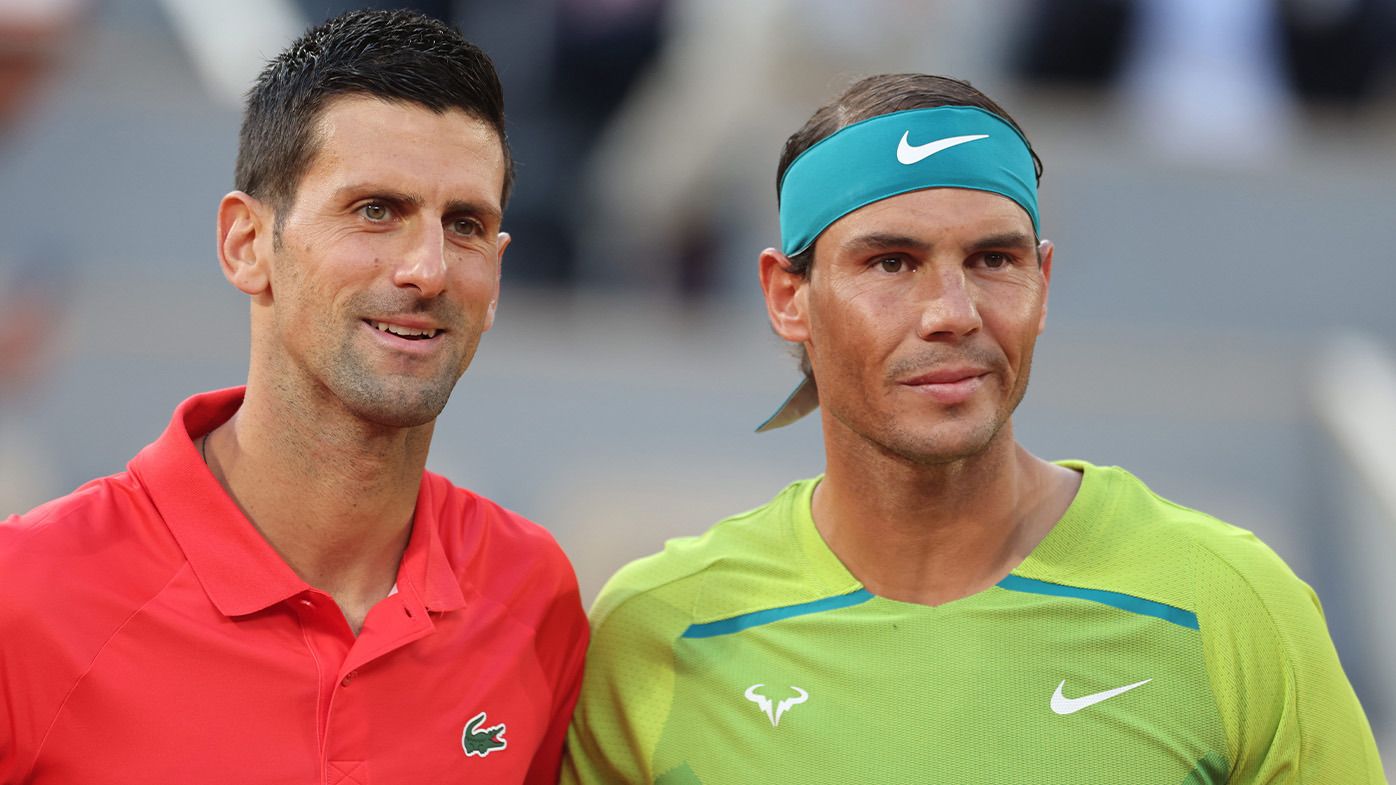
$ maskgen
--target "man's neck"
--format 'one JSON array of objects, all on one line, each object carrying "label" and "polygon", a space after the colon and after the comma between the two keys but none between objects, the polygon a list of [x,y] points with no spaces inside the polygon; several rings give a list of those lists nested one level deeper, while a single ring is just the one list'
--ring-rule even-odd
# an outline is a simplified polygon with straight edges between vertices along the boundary
[{"label": "man's neck", "polygon": [[409,535],[433,424],[410,428],[388,428],[364,423],[335,405],[290,403],[274,394],[261,395],[250,386],[243,404],[233,418],[209,434],[203,448],[211,470],[249,520],[292,569],[308,583],[334,597],[356,635],[370,607],[391,591]]},{"label": "man's neck", "polygon": [[813,515],[819,534],[855,577],[877,596],[936,606],[989,588],[1013,570],[1049,532],[1069,505],[1079,486],[1080,474],[1035,458],[1015,442],[1007,424],[986,450],[974,456],[942,464],[918,464],[878,450],[842,450],[830,445],[827,472],[814,494]]}]

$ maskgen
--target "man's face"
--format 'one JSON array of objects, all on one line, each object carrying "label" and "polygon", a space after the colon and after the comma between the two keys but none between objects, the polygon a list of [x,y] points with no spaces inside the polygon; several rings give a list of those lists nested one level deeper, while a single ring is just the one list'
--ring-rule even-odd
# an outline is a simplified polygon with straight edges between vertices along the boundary
[{"label": "man's face", "polygon": [[296,396],[337,400],[357,417],[386,426],[407,427],[431,422],[442,410],[456,381],[469,365],[482,334],[491,326],[498,292],[501,256],[510,238],[500,233],[501,199],[505,167],[501,140],[490,126],[455,109],[439,115],[421,106],[354,96],[337,99],[321,114],[319,148],[283,218],[272,255],[269,293],[260,298],[270,308],[269,325],[253,350],[265,352],[273,384]]},{"label": "man's face", "polygon": [[805,315],[803,341],[814,369],[828,436],[871,445],[921,464],[944,463],[981,453],[1004,428],[1026,389],[1035,340],[1044,327],[1051,260],[1051,246],[1045,246],[1040,264],[1031,220],[1015,202],[993,193],[939,187],[891,197],[845,215],[819,237],[810,274],[794,297]]}]

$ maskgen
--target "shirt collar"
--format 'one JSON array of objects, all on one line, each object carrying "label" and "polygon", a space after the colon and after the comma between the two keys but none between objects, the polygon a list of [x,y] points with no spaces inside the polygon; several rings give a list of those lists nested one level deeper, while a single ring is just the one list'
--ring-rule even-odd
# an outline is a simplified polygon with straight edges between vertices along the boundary
[{"label": "shirt collar", "polygon": [[[163,434],[134,458],[128,469],[142,482],[211,601],[226,616],[239,616],[257,612],[312,588],[287,565],[237,507],[202,460],[195,441],[230,419],[241,405],[245,390],[244,386],[195,395],[180,404]],[[432,475],[424,472],[414,516],[414,527],[398,574],[399,586],[405,583],[421,590],[423,602],[429,610],[449,611],[465,605],[460,585],[441,545],[438,529],[439,491],[432,488]]]},{"label": "shirt collar", "polygon": [[459,609],[466,604],[459,578],[448,558],[440,537],[440,513],[448,508],[445,497],[448,487],[444,479],[424,471],[414,513],[413,529],[399,569],[398,586],[410,585],[421,590],[423,603],[427,610],[444,612]]}]

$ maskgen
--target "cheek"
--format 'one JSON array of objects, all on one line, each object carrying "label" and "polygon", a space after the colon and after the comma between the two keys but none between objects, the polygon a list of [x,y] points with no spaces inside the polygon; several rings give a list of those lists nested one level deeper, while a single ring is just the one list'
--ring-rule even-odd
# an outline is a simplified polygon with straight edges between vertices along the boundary
[{"label": "cheek", "polygon": [[981,313],[987,323],[992,324],[1003,350],[1010,356],[1019,356],[1030,353],[1041,331],[1044,315],[1043,306],[1039,300],[1016,303],[1011,308],[995,309],[991,315]]},{"label": "cheek", "polygon": [[809,312],[811,359],[817,370],[822,366],[825,376],[855,377],[872,368],[875,372],[889,353],[893,352],[900,343],[900,336],[906,333],[895,315],[899,312],[885,295],[865,291],[838,298],[811,298],[812,307]]},{"label": "cheek", "polygon": [[466,288],[473,290],[485,288],[491,288],[496,285],[498,278],[497,265],[487,256],[476,254],[472,254],[454,266],[459,283]]},{"label": "cheek", "polygon": [[848,348],[850,364],[862,364],[873,363],[915,334],[921,309],[915,301],[904,293],[880,287],[866,287],[861,289],[851,288],[842,294],[832,308],[825,309],[825,333]]},{"label": "cheek", "polygon": [[498,255],[487,252],[470,251],[463,252],[449,264],[455,286],[470,299],[494,299],[499,283],[499,266]]},{"label": "cheek", "polygon": [[302,258],[284,261],[279,275],[274,276],[273,289],[276,320],[287,340],[297,341],[297,335],[306,336],[322,331],[337,321],[337,315],[344,311],[343,298],[356,287],[343,285],[351,278],[345,270],[326,267],[322,260]]}]

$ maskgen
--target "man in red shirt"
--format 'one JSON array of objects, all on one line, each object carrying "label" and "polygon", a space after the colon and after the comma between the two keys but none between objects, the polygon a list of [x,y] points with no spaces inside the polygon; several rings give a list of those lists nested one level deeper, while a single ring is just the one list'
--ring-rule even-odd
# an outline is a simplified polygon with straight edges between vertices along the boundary
[{"label": "man in red shirt", "polygon": [[252,352],[247,386],[194,396],[179,406],[167,430],[120,474],[90,482],[72,494],[0,523],[0,783],[169,783],[552,783],[580,676],[587,631],[573,572],[555,542],[538,526],[423,469],[435,419],[492,321],[507,236],[499,230],[511,179],[499,83],[489,59],[447,26],[408,12],[354,12],[313,29],[267,66],[248,98],[237,166],[237,187],[218,206],[219,254],[223,275],[250,298]]}]

